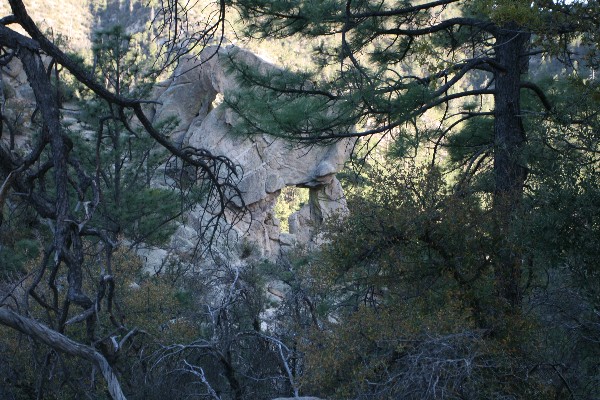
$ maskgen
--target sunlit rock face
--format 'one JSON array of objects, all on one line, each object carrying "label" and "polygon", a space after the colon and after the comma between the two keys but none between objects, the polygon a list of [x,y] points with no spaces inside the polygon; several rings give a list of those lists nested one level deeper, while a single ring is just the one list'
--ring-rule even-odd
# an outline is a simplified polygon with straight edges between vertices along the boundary
[{"label": "sunlit rock face", "polygon": [[[160,105],[155,109],[154,123],[175,116],[179,122],[170,139],[183,146],[191,146],[207,149],[216,155],[224,155],[240,166],[243,174],[239,184],[244,202],[249,210],[249,216],[234,226],[237,239],[249,244],[263,257],[274,259],[290,245],[315,243],[315,231],[326,219],[348,213],[341,186],[335,176],[349,156],[352,142],[342,141],[330,146],[294,147],[288,142],[261,134],[245,136],[231,134],[236,120],[235,114],[222,103],[223,93],[235,88],[236,82],[224,69],[224,60],[229,56],[263,70],[276,68],[251,53],[229,45],[216,52],[216,48],[208,48],[197,58],[187,58],[180,63],[171,80],[162,85],[158,99]],[[281,190],[287,186],[298,186],[310,189],[310,201],[289,218],[289,233],[280,231],[279,222],[274,214],[274,208]],[[176,234],[177,241],[189,242],[196,233],[188,228],[182,229]],[[200,218],[201,210],[197,210],[188,217],[189,226],[194,226],[194,218]]]}]

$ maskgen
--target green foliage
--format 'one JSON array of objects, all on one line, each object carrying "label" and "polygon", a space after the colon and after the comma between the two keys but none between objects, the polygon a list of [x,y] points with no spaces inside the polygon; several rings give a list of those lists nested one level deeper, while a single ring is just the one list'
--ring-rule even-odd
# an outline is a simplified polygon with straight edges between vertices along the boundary
[{"label": "green foliage", "polygon": [[278,197],[275,207],[275,217],[279,220],[281,232],[289,232],[289,223],[288,219],[290,215],[297,211],[309,201],[309,190],[291,186],[289,187],[284,187]]},{"label": "green foliage", "polygon": [[[305,90],[310,90],[312,84],[307,79],[308,75],[295,73],[279,69],[270,68],[266,71],[259,69],[254,65],[245,63],[234,53],[225,61],[228,72],[236,78],[242,88],[226,92],[224,102],[232,109],[238,111],[239,119],[234,127],[234,132],[245,134],[250,131],[256,133],[266,133],[287,138],[291,136],[301,137],[308,135],[319,135],[328,132],[339,125],[351,124],[356,117],[351,112],[352,104],[340,102],[337,108],[332,108],[332,102],[326,95],[318,96],[306,96]],[[243,112],[249,106],[256,110],[250,115]],[[277,88],[283,92],[283,98],[281,93],[270,89]]]},{"label": "green foliage", "polygon": [[[135,243],[159,244],[165,242],[174,231],[173,220],[182,213],[181,195],[172,189],[152,187],[152,182],[157,180],[156,171],[164,161],[165,153],[153,139],[144,134],[131,115],[126,113],[122,114],[102,101],[87,96],[82,98],[83,119],[89,129],[94,130],[94,136],[83,142],[77,137],[75,143],[81,153],[86,155],[84,161],[90,163],[92,168],[99,168],[98,178],[101,184],[102,200],[92,220],[114,235],[123,234]],[[119,94],[131,97],[143,97],[148,96],[153,80],[137,38],[125,32],[124,27],[118,26],[97,32],[94,37],[93,48],[95,72],[99,80],[104,83],[107,89]],[[167,134],[174,124],[169,119],[156,127]]]},{"label": "green foliage", "polygon": [[[398,150],[415,147],[411,142],[393,142],[387,158],[363,163],[358,187],[349,196],[350,216],[344,224],[330,226],[329,240],[316,260],[306,262],[323,318],[331,322],[322,329],[314,329],[306,344],[306,371],[303,382],[308,391],[338,398],[493,398],[505,396],[528,399],[542,399],[575,394],[586,397],[599,388],[594,370],[600,355],[594,347],[598,317],[592,310],[598,307],[598,255],[600,182],[596,155],[599,142],[595,82],[578,79],[540,83],[563,113],[550,121],[533,117],[528,122],[529,140],[522,155],[529,168],[528,184],[522,206],[503,236],[497,236],[489,173],[491,165],[479,156],[492,148],[493,126],[489,118],[468,119],[443,147],[445,163],[438,167],[421,167],[392,158],[406,153]],[[509,317],[501,312],[504,306],[498,299],[492,257],[499,246],[509,246],[526,260],[526,268],[519,280],[527,311]],[[523,100],[532,114],[543,110],[538,97],[526,95]],[[453,364],[450,360],[469,360],[470,369]],[[578,119],[586,123],[565,125],[563,119]],[[561,360],[559,370],[545,366]],[[582,323],[573,329],[572,317]],[[436,381],[435,388],[420,385]]]},{"label": "green foliage", "polygon": [[10,207],[6,207],[6,218],[4,218],[0,227],[0,282],[7,281],[16,276],[21,274],[27,269],[27,265],[39,257],[42,247],[42,239],[46,237],[49,233],[47,228],[34,219],[30,209],[24,205],[16,203],[12,203]]},{"label": "green foliage", "polygon": [[493,145],[493,119],[489,118],[480,118],[467,121],[458,132],[449,139],[447,145],[451,163],[456,163],[465,164],[476,154],[481,153],[486,150],[490,150]]},{"label": "green foliage", "polygon": [[532,27],[541,25],[544,12],[546,11],[542,5],[536,3],[545,3],[543,2],[531,2],[531,3],[515,0],[485,0],[481,1],[469,1],[466,9],[476,15],[489,17],[493,21],[499,24],[516,23],[521,26],[525,26]]},{"label": "green foliage", "polygon": [[0,270],[3,276],[10,276],[11,273],[15,273],[22,272],[25,263],[36,257],[40,250],[40,244],[34,238],[25,238],[21,239],[14,239],[10,241],[6,240],[2,240],[3,245],[0,249]]},{"label": "green foliage", "polygon": [[124,236],[137,242],[144,241],[148,243],[165,243],[171,236],[174,232],[175,228],[169,219],[180,214],[180,200],[177,194],[172,191],[143,187],[136,188],[135,186],[131,185],[126,188],[122,201],[115,215],[115,219],[122,228]]},{"label": "green foliage", "polygon": [[[554,360],[565,359],[567,353],[576,354],[573,359],[597,359],[598,355],[582,331],[567,329],[569,318],[559,306],[560,299],[575,290],[584,296],[562,305],[569,308],[568,316],[578,315],[590,325],[596,318],[589,313],[596,303],[590,286],[597,287],[597,280],[579,281],[586,274],[567,272],[564,266],[598,269],[586,255],[599,251],[592,235],[598,235],[596,189],[595,178],[586,183],[562,182],[567,186],[535,195],[537,206],[520,215],[510,231],[524,256],[530,259],[531,276],[521,282],[530,297],[530,312],[507,317],[498,312],[503,306],[494,295],[497,289],[490,256],[505,239],[493,236],[495,221],[485,194],[454,192],[437,169],[417,168],[401,164],[391,171],[373,169],[367,175],[368,186],[349,198],[351,217],[342,225],[330,226],[329,241],[316,259],[304,261],[306,280],[319,300],[324,326],[314,328],[302,349],[305,353],[304,389],[309,392],[332,398],[405,398],[424,399],[495,398],[505,396],[527,399],[542,399],[563,395],[568,390],[558,382],[562,379],[541,365]],[[587,384],[597,386],[590,364],[574,361],[561,367],[562,377],[570,382],[570,389],[582,394],[591,393]],[[581,375],[587,383],[579,387],[574,383]],[[575,336],[579,342],[577,350],[568,341]],[[568,185],[578,188],[578,193],[569,193]],[[572,218],[580,212],[582,220]]]},{"label": "green foliage", "polygon": [[326,246],[322,256],[326,264],[321,271],[329,277],[319,279],[340,291],[337,299],[355,308],[375,286],[392,296],[388,301],[396,302],[400,298],[413,296],[433,284],[427,278],[439,283],[442,287],[458,285],[471,297],[473,304],[485,303],[485,292],[479,295],[474,292],[472,282],[479,279],[488,280],[491,270],[484,250],[476,252],[472,249],[484,249],[493,246],[492,239],[484,233],[490,229],[491,221],[475,196],[453,196],[438,170],[402,165],[391,171],[375,169],[367,174],[370,187],[349,199],[352,216],[342,227],[333,228],[331,244]]}]

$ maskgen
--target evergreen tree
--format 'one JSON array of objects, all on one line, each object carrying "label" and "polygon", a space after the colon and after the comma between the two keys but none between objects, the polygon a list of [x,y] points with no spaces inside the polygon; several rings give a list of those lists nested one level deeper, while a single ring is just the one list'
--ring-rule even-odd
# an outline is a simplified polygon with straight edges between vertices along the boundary
[{"label": "evergreen tree", "polygon": [[[168,226],[186,208],[176,190],[154,188],[151,184],[158,180],[157,171],[167,156],[152,139],[144,136],[136,124],[132,112],[117,109],[104,100],[93,97],[84,99],[82,103],[84,119],[97,134],[92,141],[79,143],[82,152],[88,153],[91,163],[90,168],[96,168],[97,181],[101,183],[102,202],[96,215],[104,229],[112,233],[114,241],[119,234],[123,234],[134,243],[158,244],[172,233]],[[96,32],[93,43],[94,68],[99,81],[103,81],[106,89],[119,95],[137,98],[147,98],[154,82],[150,68],[142,53],[141,46],[133,36],[126,33],[122,26],[118,25],[112,28]],[[172,126],[172,121],[165,121],[160,128],[165,134]],[[195,200],[186,198],[186,205]]]},{"label": "evergreen tree", "polygon": [[598,252],[598,236],[600,121],[598,117],[597,44],[598,3],[582,1],[383,1],[271,1],[239,0],[230,2],[240,10],[249,34],[260,37],[295,37],[316,39],[315,70],[300,75],[280,72],[264,74],[232,61],[229,67],[238,74],[242,89],[227,95],[225,101],[238,113],[242,133],[266,133],[306,144],[328,143],[346,138],[372,138],[378,144],[391,142],[387,169],[362,163],[358,194],[350,198],[351,215],[343,227],[332,226],[329,241],[315,262],[307,262],[305,273],[314,280],[324,320],[333,321],[307,339],[305,378],[321,395],[345,398],[550,398],[573,397],[592,398],[599,385],[595,370],[600,355],[593,347],[598,334],[598,279],[598,264],[590,255]]},{"label": "evergreen tree", "polygon": [[[525,259],[512,235],[513,222],[520,214],[531,167],[526,144],[535,138],[538,126],[553,126],[569,135],[576,135],[569,125],[577,119],[568,117],[550,101],[544,89],[532,81],[529,67],[532,57],[571,61],[566,66],[585,92],[594,93],[595,82],[586,78],[597,61],[593,46],[598,40],[596,25],[598,4],[590,2],[535,1],[531,2],[447,0],[424,2],[389,1],[283,1],[237,0],[231,2],[246,20],[248,34],[261,37],[284,37],[297,35],[321,40],[314,55],[321,67],[336,65],[335,73],[325,82],[313,73],[296,76],[280,73],[265,76],[243,65],[232,65],[247,89],[230,95],[226,100],[244,122],[246,132],[267,133],[303,143],[323,143],[350,137],[357,138],[382,134],[391,136],[401,147],[407,144],[431,148],[434,165],[446,146],[460,147],[464,154],[454,160],[463,162],[462,190],[472,190],[463,185],[486,172],[495,221],[492,233],[497,244],[492,259],[495,271],[497,294],[506,304],[507,310],[518,311],[522,298],[522,275]],[[573,61],[573,42],[580,39],[577,62]],[[582,146],[581,151],[595,152],[597,143],[594,138],[590,146]],[[593,131],[596,121],[589,118],[581,122]],[[524,96],[533,97],[535,101],[524,107]]]}]

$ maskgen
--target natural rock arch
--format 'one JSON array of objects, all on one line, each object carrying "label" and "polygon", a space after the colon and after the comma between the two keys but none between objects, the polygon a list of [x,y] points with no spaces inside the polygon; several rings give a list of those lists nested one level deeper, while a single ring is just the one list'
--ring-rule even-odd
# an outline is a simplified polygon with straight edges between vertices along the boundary
[{"label": "natural rock arch", "polygon": [[[264,70],[277,68],[251,53],[233,46],[219,48],[207,48],[197,57],[184,58],[175,71],[172,78],[157,88],[157,99],[160,104],[155,110],[154,123],[170,117],[176,117],[179,122],[170,138],[182,146],[189,146],[208,149],[215,155],[225,155],[240,166],[243,172],[239,185],[244,203],[249,212],[248,218],[236,223],[233,228],[236,237],[254,245],[260,252],[260,256],[274,260],[285,249],[296,244],[306,244],[314,240],[315,228],[328,218],[348,212],[342,188],[335,175],[343,166],[351,151],[352,142],[345,140],[328,146],[294,147],[289,142],[262,134],[243,136],[232,134],[232,127],[236,122],[236,115],[219,101],[225,92],[236,88],[235,79],[225,71],[223,60],[230,57]],[[290,233],[282,233],[274,213],[274,207],[281,191],[285,186],[296,186],[310,189],[310,201],[290,217]],[[204,210],[197,210],[188,216],[188,224],[180,227],[173,240],[180,242],[191,242],[196,232],[191,227],[201,227],[197,222]]]}]

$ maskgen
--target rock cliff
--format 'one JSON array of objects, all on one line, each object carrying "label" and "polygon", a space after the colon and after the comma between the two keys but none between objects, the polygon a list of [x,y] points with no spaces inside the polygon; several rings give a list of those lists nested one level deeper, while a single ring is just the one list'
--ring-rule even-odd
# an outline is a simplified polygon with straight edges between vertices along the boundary
[{"label": "rock cliff", "polygon": [[[231,134],[236,117],[221,101],[224,93],[235,88],[235,79],[227,75],[223,59],[230,57],[262,69],[271,69],[275,67],[251,53],[232,46],[220,48],[208,48],[197,58],[187,58],[180,63],[172,78],[157,88],[157,99],[161,105],[155,109],[154,122],[175,116],[179,122],[177,128],[171,133],[171,139],[182,145],[209,149],[214,155],[225,155],[241,167],[243,174],[239,186],[249,213],[248,217],[234,226],[237,237],[257,249],[262,257],[274,259],[289,246],[314,242],[315,229],[326,219],[334,215],[341,215],[347,212],[343,191],[335,175],[341,169],[351,150],[351,142],[345,141],[330,146],[294,147],[289,142],[264,135],[243,136]],[[309,202],[289,218],[289,233],[281,232],[279,222],[274,214],[274,208],[282,189],[287,186],[297,186],[309,189]],[[180,227],[173,241],[191,242],[197,234],[193,228],[195,218],[200,218],[200,212],[194,212],[188,217],[189,224]]]}]

